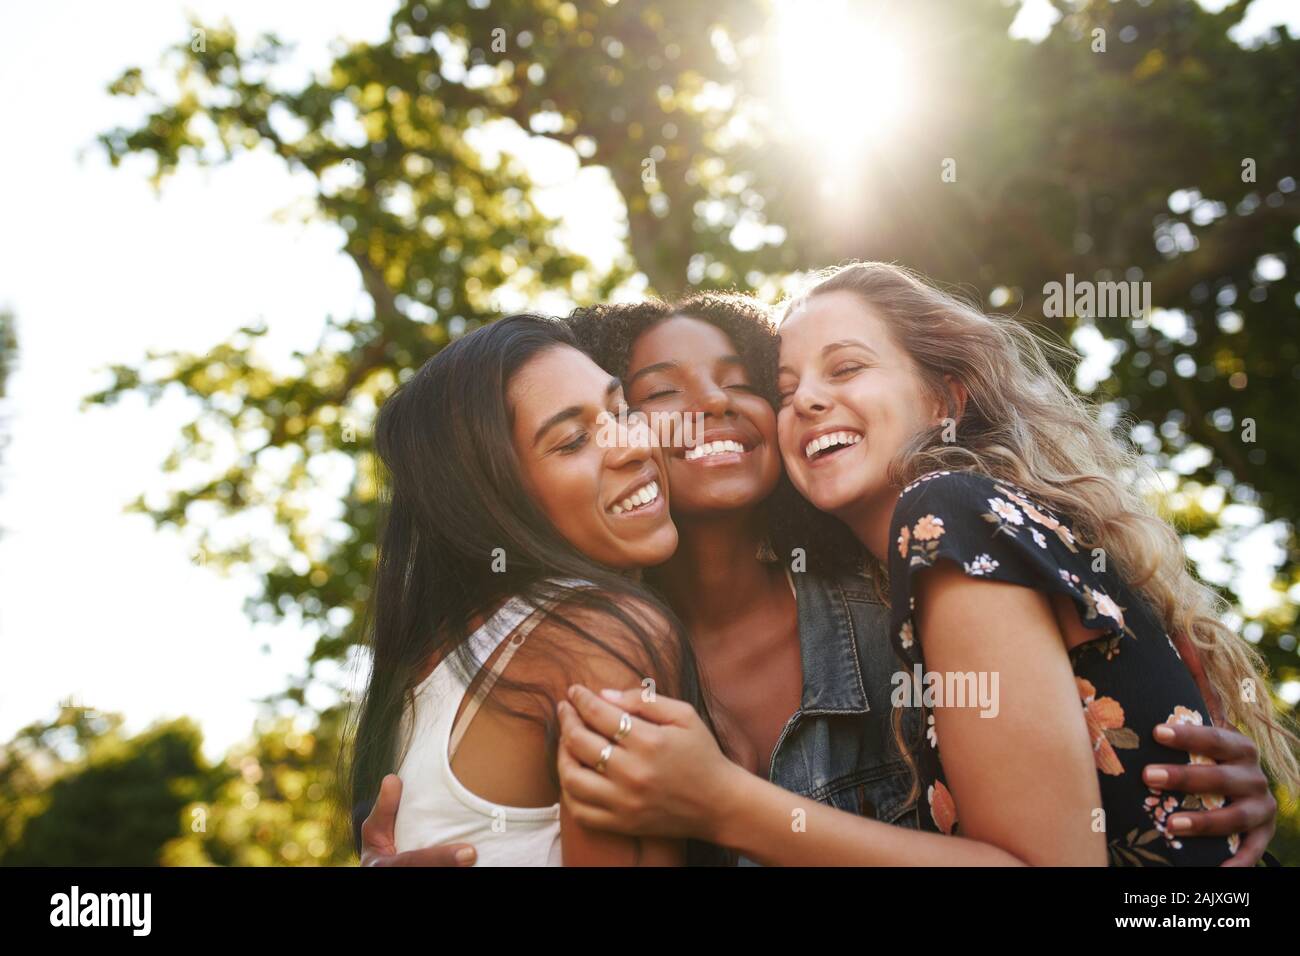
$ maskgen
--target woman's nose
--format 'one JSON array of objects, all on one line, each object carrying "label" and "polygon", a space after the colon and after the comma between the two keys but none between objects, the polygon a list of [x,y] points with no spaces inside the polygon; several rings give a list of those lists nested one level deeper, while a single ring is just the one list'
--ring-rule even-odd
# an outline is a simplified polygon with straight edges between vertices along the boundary
[{"label": "woman's nose", "polygon": [[797,414],[802,415],[814,415],[823,413],[829,409],[830,402],[815,386],[801,383],[796,390],[792,399],[792,404]]},{"label": "woman's nose", "polygon": [[704,387],[699,391],[697,404],[700,409],[708,415],[719,417],[724,415],[731,410],[731,396],[725,389],[716,385],[709,385]]},{"label": "woman's nose", "polygon": [[609,429],[615,440],[606,452],[606,462],[611,467],[618,468],[630,463],[642,461],[651,454],[657,443],[645,415],[639,412],[630,412],[621,420],[614,420],[615,426]]}]

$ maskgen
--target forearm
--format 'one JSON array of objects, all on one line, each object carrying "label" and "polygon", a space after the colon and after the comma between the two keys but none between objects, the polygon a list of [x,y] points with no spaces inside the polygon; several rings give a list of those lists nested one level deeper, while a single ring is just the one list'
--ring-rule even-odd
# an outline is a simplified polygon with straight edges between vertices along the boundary
[{"label": "forearm", "polygon": [[564,865],[574,867],[660,867],[685,865],[685,846],[683,841],[653,837],[634,837],[588,827],[576,822],[562,805],[561,818],[561,843]]},{"label": "forearm", "polygon": [[798,795],[737,768],[723,789],[730,796],[708,822],[708,839],[765,865],[802,866],[1020,866],[1026,862],[999,847],[969,839],[916,831],[847,813]]}]

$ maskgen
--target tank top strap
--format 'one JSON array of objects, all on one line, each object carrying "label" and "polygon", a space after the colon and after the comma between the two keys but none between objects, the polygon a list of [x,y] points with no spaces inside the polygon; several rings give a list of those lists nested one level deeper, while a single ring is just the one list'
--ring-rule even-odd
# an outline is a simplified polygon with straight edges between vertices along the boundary
[{"label": "tank top strap", "polygon": [[[481,670],[504,639],[513,634],[509,642],[493,662],[455,724],[449,738],[447,753],[449,761],[453,758],[467,729],[516,652],[549,611],[549,604],[538,607],[519,597],[513,597],[500,607],[467,641]],[[569,587],[591,586],[589,582],[579,579],[557,579],[555,583]]]},{"label": "tank top strap", "polygon": [[508,599],[466,639],[466,645],[471,654],[477,668],[481,669],[503,641],[534,613],[536,607],[519,596]]}]

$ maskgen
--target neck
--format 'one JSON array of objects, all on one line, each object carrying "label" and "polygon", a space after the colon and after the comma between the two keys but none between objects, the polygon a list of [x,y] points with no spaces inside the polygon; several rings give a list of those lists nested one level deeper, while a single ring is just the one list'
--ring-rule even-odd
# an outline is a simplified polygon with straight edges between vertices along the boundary
[{"label": "neck", "polygon": [[884,493],[835,513],[850,529],[855,536],[871,553],[883,567],[888,567],[890,544],[889,540],[890,526],[897,497],[897,489],[887,489]]},{"label": "neck", "polygon": [[666,598],[687,627],[694,643],[706,642],[740,614],[748,612],[774,594],[783,596],[784,590],[773,590],[773,579],[783,573],[779,564],[766,565],[755,557],[765,534],[760,519],[754,510],[740,510],[704,517],[694,516],[677,519],[680,545],[671,560],[659,569],[659,575]]}]

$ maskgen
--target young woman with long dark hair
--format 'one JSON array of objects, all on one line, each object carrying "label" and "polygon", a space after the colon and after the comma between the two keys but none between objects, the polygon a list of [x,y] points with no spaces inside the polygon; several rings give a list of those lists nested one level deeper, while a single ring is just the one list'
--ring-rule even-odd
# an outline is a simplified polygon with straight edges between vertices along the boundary
[{"label": "young woman with long dark hair", "polygon": [[623,387],[575,347],[571,332],[557,320],[518,314],[475,331],[440,351],[383,403],[374,438],[389,494],[371,604],[369,682],[358,707],[350,774],[352,806],[374,799],[384,776],[395,771],[405,787],[395,835],[396,850],[455,840],[471,840],[485,865],[683,863],[679,841],[619,837],[575,825],[559,804],[555,762],[555,703],[574,680],[652,681],[664,693],[698,699],[692,660],[672,613],[625,572],[667,560],[677,545],[660,454],[635,428],[617,428]]}]

